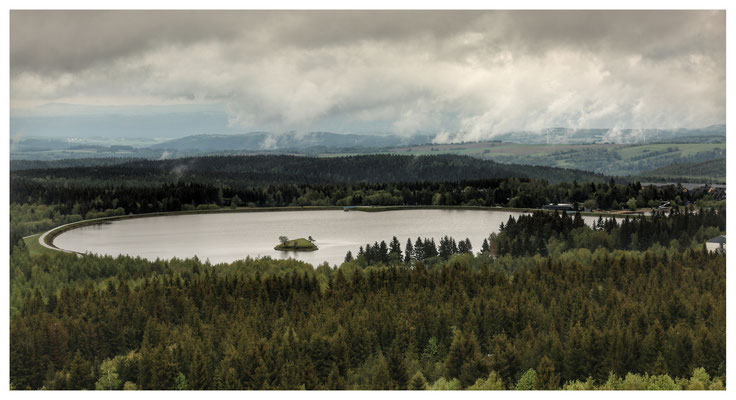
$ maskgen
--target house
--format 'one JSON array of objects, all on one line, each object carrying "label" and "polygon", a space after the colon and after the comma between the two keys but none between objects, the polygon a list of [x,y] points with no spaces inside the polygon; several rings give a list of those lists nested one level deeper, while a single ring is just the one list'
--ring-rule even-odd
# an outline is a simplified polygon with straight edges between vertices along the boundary
[{"label": "house", "polygon": [[550,204],[541,206],[543,207],[541,208],[547,210],[570,211],[576,211],[575,207],[571,204],[563,203],[550,203]]},{"label": "house", "polygon": [[725,253],[726,249],[726,235],[722,235],[711,239],[707,240],[706,247],[708,251],[721,252]]}]

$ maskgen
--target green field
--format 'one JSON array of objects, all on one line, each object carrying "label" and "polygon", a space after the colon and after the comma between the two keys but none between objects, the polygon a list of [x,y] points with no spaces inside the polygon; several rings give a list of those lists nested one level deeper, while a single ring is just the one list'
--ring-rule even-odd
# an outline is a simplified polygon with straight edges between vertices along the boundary
[{"label": "green field", "polygon": [[712,144],[704,143],[696,143],[692,144],[655,144],[641,145],[622,148],[617,152],[625,159],[630,159],[639,156],[645,156],[647,153],[667,151],[669,149],[677,149],[676,152],[680,155],[685,157],[694,155],[698,153],[721,149],[725,150],[727,144],[723,143]]},{"label": "green field", "polygon": [[49,254],[54,254],[58,252],[43,246],[39,243],[39,238],[43,233],[33,235],[29,236],[23,238],[25,244],[28,249],[30,254],[34,256],[36,255]]},{"label": "green field", "polygon": [[[506,163],[546,166],[582,170],[615,176],[635,175],[676,164],[701,163],[725,157],[726,143],[668,143],[635,145],[615,144],[527,144],[496,142],[479,142],[458,144],[436,144],[379,149],[366,152],[358,152],[322,153],[322,157],[347,156],[361,154],[429,155],[446,154],[464,155]],[[705,176],[710,179],[720,179],[720,176]]]}]

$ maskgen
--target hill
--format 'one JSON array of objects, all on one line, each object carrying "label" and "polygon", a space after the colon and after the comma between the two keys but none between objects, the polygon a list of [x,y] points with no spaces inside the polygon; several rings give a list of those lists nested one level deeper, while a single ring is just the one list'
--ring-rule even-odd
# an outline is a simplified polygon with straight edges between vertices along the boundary
[{"label": "hill", "polygon": [[[80,166],[65,168],[43,168],[13,171],[13,175],[20,177],[31,177],[58,178],[62,180],[79,180],[109,182],[138,185],[144,182],[151,184],[185,181],[206,183],[219,182],[238,185],[301,184],[404,182],[452,182],[466,180],[504,178],[527,178],[542,179],[552,182],[604,182],[608,180],[606,176],[589,172],[552,167],[503,164],[471,157],[454,155],[406,156],[384,154],[372,155],[318,158],[314,157],[279,155],[225,156],[194,157],[166,160],[137,160],[114,165]],[[34,165],[40,166],[48,163],[38,162]]]},{"label": "hill", "polygon": [[689,163],[675,164],[649,171],[642,172],[639,176],[647,180],[672,180],[676,181],[689,180],[694,180],[715,183],[726,183],[726,158],[720,158],[718,159],[695,163]]},{"label": "hill", "polygon": [[383,147],[427,143],[431,142],[433,135],[417,135],[409,137],[394,135],[375,135],[341,134],[326,132],[312,132],[304,134],[298,134],[293,132],[276,135],[264,132],[253,132],[253,133],[230,135],[200,135],[188,136],[156,144],[148,148],[155,149],[186,152],[191,151],[205,152],[228,151],[236,152],[245,151],[255,151],[290,150],[302,152],[309,149],[319,150],[334,149]]},{"label": "hill", "polygon": [[466,155],[502,163],[557,167],[589,171],[607,175],[636,175],[645,171],[668,166],[673,164],[696,163],[723,158],[726,152],[725,140],[713,143],[659,143],[630,145],[620,144],[544,144],[514,143],[494,141],[453,144],[433,144],[410,146],[403,146],[380,150],[375,153],[384,153],[408,155],[446,154]]},{"label": "hill", "polygon": [[516,131],[494,136],[493,140],[532,144],[582,144],[601,143],[636,144],[662,142],[682,142],[709,143],[715,141],[725,141],[726,125],[713,125],[708,127],[693,129],[591,129],[552,128],[544,129],[540,132]]}]

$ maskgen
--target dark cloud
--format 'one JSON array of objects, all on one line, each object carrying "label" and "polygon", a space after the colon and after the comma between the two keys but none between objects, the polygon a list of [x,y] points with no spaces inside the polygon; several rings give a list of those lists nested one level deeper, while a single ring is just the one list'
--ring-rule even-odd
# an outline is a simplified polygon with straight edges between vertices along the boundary
[{"label": "dark cloud", "polygon": [[62,72],[78,70],[144,51],[158,45],[173,44],[216,39],[226,40],[231,39],[246,26],[259,20],[256,14],[190,11],[11,11],[10,26],[10,41],[11,71],[15,73],[23,71]]},{"label": "dark cloud", "polygon": [[725,11],[63,11],[12,11],[10,21],[11,107],[17,108],[58,101],[123,103],[150,102],[226,103],[232,124],[249,129],[312,129],[325,120],[355,121],[356,125],[372,121],[400,132],[426,130],[457,134],[469,139],[487,137],[505,130],[552,127],[687,127],[725,122]]},{"label": "dark cloud", "polygon": [[365,40],[402,40],[427,36],[442,39],[468,32],[483,33],[488,45],[502,45],[536,52],[567,45],[592,51],[609,50],[641,53],[656,58],[699,50],[722,58],[725,54],[725,12],[719,11],[161,11],[12,11],[10,22],[10,49],[12,70],[28,69],[44,71],[80,69],[96,63],[146,50],[156,45],[189,43],[194,41],[243,39],[249,36],[260,37],[276,50],[281,47],[302,47],[311,48],[336,45]]}]

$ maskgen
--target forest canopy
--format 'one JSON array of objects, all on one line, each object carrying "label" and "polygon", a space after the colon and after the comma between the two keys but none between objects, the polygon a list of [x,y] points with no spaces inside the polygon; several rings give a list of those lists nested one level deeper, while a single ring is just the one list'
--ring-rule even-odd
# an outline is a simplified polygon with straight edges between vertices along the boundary
[{"label": "forest canopy", "polygon": [[[10,384],[15,389],[454,389],[483,390],[514,389],[725,389],[725,317],[726,271],[725,254],[706,251],[704,241],[725,232],[726,206],[704,190],[686,190],[677,185],[658,187],[605,179],[557,181],[463,158],[368,156],[352,164],[338,158],[324,161],[302,157],[258,156],[247,159],[197,159],[182,165],[181,160],[20,170],[11,172],[10,237]],[[547,203],[568,203],[588,209],[654,208],[653,217],[602,218],[589,227],[578,213],[536,212],[511,218],[479,244],[462,237],[420,238],[402,243],[388,231],[384,240],[353,249],[339,268],[264,257],[214,265],[196,258],[149,261],[141,258],[32,252],[21,238],[66,223],[101,217],[160,212],[299,206],[401,206],[538,208]],[[657,211],[666,203],[669,215]]]}]

